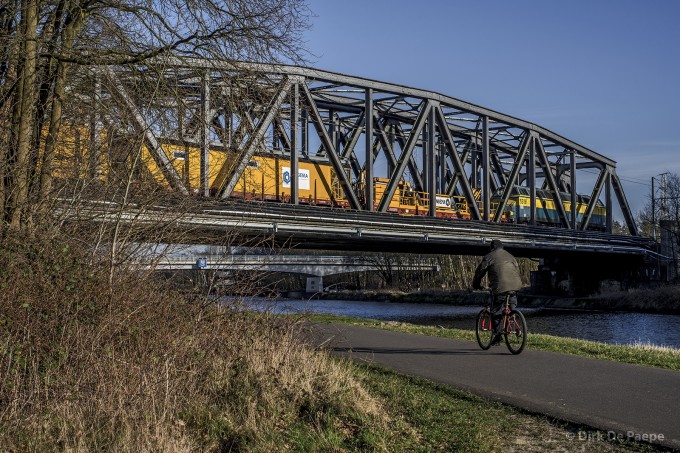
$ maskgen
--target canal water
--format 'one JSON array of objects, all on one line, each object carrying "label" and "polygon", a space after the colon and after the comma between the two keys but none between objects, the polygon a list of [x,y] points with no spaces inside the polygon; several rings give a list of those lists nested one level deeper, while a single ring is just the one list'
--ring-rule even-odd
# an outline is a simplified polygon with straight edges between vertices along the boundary
[{"label": "canal water", "polygon": [[[680,315],[670,315],[639,313],[561,310],[526,308],[519,307],[527,319],[529,332],[596,341],[612,344],[624,344],[641,343],[680,348]],[[276,313],[320,313],[390,321],[398,321],[421,325],[430,325],[454,328],[473,329],[476,315],[481,306],[455,306],[442,304],[400,303],[377,301],[317,300],[304,300],[282,299],[278,300],[252,299],[247,304],[259,310],[269,310]]]}]

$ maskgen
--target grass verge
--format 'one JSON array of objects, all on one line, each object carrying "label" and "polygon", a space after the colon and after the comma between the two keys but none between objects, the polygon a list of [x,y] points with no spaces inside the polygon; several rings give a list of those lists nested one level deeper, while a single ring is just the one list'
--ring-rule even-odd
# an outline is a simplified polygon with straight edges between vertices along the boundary
[{"label": "grass verge", "polygon": [[428,452],[435,451],[486,452],[623,452],[658,451],[653,445],[623,440],[609,439],[609,433],[586,427],[560,422],[543,416],[531,414],[498,402],[487,400],[462,391],[435,384],[421,378],[402,375],[380,367],[358,364],[354,366],[360,384],[383,403],[383,409],[392,421],[385,443],[388,451]]},{"label": "grass verge", "polygon": [[[635,364],[651,366],[680,371],[680,350],[671,348],[654,346],[645,344],[633,345],[611,345],[592,341],[573,339],[542,334],[535,334],[529,333],[527,340],[527,348],[531,349],[570,354],[586,357]],[[309,320],[319,322],[335,322],[367,327],[463,340],[476,341],[474,330],[450,329],[432,326],[422,326],[399,322],[385,321],[329,315],[310,314]]]}]

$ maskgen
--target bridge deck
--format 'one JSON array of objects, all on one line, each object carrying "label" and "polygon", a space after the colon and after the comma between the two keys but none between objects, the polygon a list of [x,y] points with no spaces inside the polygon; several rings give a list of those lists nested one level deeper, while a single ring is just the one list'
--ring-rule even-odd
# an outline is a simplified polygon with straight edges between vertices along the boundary
[{"label": "bridge deck", "polygon": [[340,209],[336,210],[278,204],[248,203],[233,202],[200,207],[193,212],[194,221],[202,222],[211,228],[232,225],[238,227],[240,231],[252,234],[271,234],[280,241],[304,248],[381,251],[397,251],[417,253],[450,253],[479,255],[487,253],[491,239],[501,239],[516,256],[536,257],[563,256],[567,255],[630,256],[641,257],[653,252],[653,242],[646,238],[589,231],[568,230],[560,228],[445,219],[426,217],[408,217],[391,214],[359,212]]},{"label": "bridge deck", "polygon": [[[462,221],[425,217],[409,217],[390,214],[269,203],[197,201],[188,212],[174,213],[173,217],[176,228],[187,231],[203,244],[209,237],[218,242],[228,232],[236,231],[244,238],[255,236],[272,238],[279,243],[293,248],[438,254],[467,254],[482,255],[487,253],[491,239],[501,239],[516,256],[589,258],[596,257],[601,260],[630,258],[638,260],[652,253],[654,243],[647,238],[558,228],[495,223],[479,221]],[[176,207],[166,205],[140,211],[130,207],[123,217],[124,221],[152,224],[166,220]],[[93,220],[109,222],[117,219],[118,211],[110,202],[91,203],[88,211]]]}]

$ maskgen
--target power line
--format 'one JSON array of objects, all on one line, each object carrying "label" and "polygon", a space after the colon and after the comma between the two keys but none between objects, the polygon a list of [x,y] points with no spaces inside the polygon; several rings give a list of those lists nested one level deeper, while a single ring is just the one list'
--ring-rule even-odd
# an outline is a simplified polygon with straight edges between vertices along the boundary
[{"label": "power line", "polygon": [[650,187],[651,185],[652,184],[648,182],[644,182],[644,180],[631,178],[629,177],[623,177],[619,175],[619,179],[628,182],[643,185]]},{"label": "power line", "polygon": [[[643,185],[650,187],[651,187],[651,183],[639,178],[627,177],[621,176],[621,175],[617,173],[618,176],[620,180],[632,183]],[[596,175],[600,173],[598,172],[586,169],[582,169],[581,171],[592,174]]]}]

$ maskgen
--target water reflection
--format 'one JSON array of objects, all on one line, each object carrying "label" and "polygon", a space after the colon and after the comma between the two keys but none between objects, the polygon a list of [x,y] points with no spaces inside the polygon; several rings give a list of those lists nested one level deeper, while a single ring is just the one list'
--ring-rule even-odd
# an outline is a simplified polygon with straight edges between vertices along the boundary
[{"label": "water reflection", "polygon": [[[613,344],[627,344],[638,342],[670,346],[680,348],[680,316],[638,313],[565,311],[521,308],[526,317],[530,332],[597,341]],[[276,313],[319,313],[391,321],[399,321],[422,325],[436,325],[453,328],[472,329],[480,306],[456,306],[441,304],[398,303],[377,301],[311,300],[296,300],[284,299],[278,300],[252,299],[247,302],[251,308],[262,310],[266,309]]]},{"label": "water reflection", "polygon": [[543,311],[532,317],[526,316],[531,320],[530,329],[535,332],[567,337],[579,338],[615,344],[628,344],[636,342],[670,346],[680,348],[680,316],[655,314],[615,312],[611,313],[599,312],[585,312],[569,313],[559,312],[553,315],[548,311]]}]

